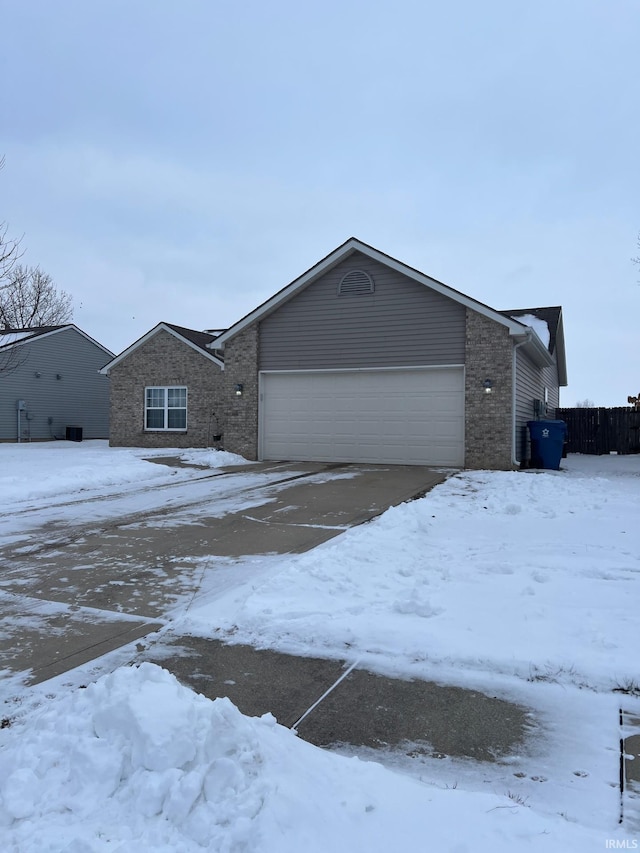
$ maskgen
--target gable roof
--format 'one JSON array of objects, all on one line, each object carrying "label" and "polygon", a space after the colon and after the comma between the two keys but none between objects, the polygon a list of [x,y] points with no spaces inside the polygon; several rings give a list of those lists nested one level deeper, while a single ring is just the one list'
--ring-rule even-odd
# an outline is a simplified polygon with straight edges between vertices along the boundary
[{"label": "gable roof", "polygon": [[321,276],[354,253],[358,252],[447,297],[462,305],[475,311],[504,326],[509,330],[509,334],[517,340],[521,340],[536,363],[542,366],[551,366],[553,361],[547,348],[540,340],[534,330],[525,324],[474,299],[355,238],[351,237],[328,255],[224,332],[209,346],[213,349],[222,350],[227,342],[248,326],[266,317]]},{"label": "gable roof", "polygon": [[549,351],[553,353],[556,346],[556,342],[558,331],[558,326],[561,321],[562,310],[559,305],[554,307],[544,307],[504,310],[499,312],[505,316],[510,316],[516,318],[532,315],[547,323],[550,335],[549,347]]},{"label": "gable roof", "polygon": [[74,331],[103,351],[109,356],[113,358],[114,353],[84,332],[74,324],[65,324],[63,325],[36,327],[28,329],[0,329],[0,349],[6,350],[27,344],[31,342],[35,339],[70,330]]},{"label": "gable roof", "polygon": [[19,329],[8,328],[0,329],[0,347],[9,347],[18,342],[34,338],[61,328],[61,326],[48,326],[26,329],[21,328]]},{"label": "gable roof", "polygon": [[549,352],[556,355],[559,377],[559,383],[562,387],[567,385],[566,357],[562,309],[560,305],[550,307],[543,307],[520,309],[515,309],[499,312],[507,316],[518,318],[532,315],[545,322],[549,330]]},{"label": "gable roof", "polygon": [[203,350],[205,354],[211,355],[211,351],[206,347],[215,340],[219,333],[213,332],[195,330],[169,323],[164,323],[169,329],[173,330],[176,334],[185,338],[199,348]]},{"label": "gable roof", "polygon": [[201,332],[161,321],[154,327],[105,365],[99,372],[105,374],[149,340],[159,332],[164,330],[214,363],[222,369],[224,365],[223,360],[218,356],[214,355],[209,347],[216,339],[216,335],[205,332]]}]

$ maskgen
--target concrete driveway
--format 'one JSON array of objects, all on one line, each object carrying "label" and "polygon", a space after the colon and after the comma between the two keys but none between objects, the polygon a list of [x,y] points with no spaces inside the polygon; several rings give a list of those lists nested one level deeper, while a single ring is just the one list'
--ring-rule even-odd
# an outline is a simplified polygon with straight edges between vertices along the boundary
[{"label": "concrete driveway", "polygon": [[206,557],[207,595],[218,587],[222,594],[245,578],[234,579],[234,557],[304,552],[406,500],[420,496],[445,478],[445,474],[422,467],[309,464],[264,464],[199,475],[193,482],[148,489],[142,486],[135,502],[131,495],[102,497],[91,510],[95,522],[73,525],[74,501],[56,509],[45,523],[35,524],[38,514],[20,519],[21,534],[0,552],[0,654],[6,668],[28,684],[40,683],[122,647],[128,662],[156,661],[194,689],[211,698],[227,695],[243,713],[253,716],[271,711],[282,724],[294,727],[307,741],[324,746],[346,743],[365,748],[403,748],[412,743],[410,753],[430,757],[459,756],[492,762],[517,754],[533,728],[529,709],[478,692],[427,682],[392,679],[347,666],[353,662],[298,657],[174,633],[170,622],[198,597],[203,578],[202,557]]},{"label": "concrete driveway", "polygon": [[[70,502],[44,524],[30,526],[29,517],[21,519],[22,534],[0,552],[0,654],[7,670],[26,674],[29,684],[46,680],[165,626],[179,609],[198,595],[201,570],[194,565],[194,558],[209,556],[208,573],[216,573],[215,557],[238,557],[258,554],[303,552],[383,512],[389,507],[421,494],[443,480],[445,475],[422,467],[267,463],[219,471],[186,483],[148,489],[142,502],[146,508],[133,511],[131,497],[114,496],[96,501],[95,523],[73,524],[74,502]],[[220,574],[220,586],[233,584],[226,560]]]}]

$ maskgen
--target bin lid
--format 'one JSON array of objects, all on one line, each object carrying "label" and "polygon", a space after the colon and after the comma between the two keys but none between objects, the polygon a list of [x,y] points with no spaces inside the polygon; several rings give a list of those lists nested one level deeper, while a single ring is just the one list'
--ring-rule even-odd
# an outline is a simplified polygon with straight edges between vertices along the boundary
[{"label": "bin lid", "polygon": [[567,433],[567,426],[565,421],[559,420],[543,419],[545,420],[532,420],[527,422],[527,426],[530,431],[541,432],[547,430],[556,437],[560,433]]}]

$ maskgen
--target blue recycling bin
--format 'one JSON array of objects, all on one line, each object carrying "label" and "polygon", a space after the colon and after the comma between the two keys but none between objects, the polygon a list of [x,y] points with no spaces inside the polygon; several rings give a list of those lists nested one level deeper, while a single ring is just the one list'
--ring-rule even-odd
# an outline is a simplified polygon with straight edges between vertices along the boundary
[{"label": "blue recycling bin", "polygon": [[560,420],[539,420],[527,422],[531,440],[531,467],[553,470],[559,470],[567,428],[566,422]]}]

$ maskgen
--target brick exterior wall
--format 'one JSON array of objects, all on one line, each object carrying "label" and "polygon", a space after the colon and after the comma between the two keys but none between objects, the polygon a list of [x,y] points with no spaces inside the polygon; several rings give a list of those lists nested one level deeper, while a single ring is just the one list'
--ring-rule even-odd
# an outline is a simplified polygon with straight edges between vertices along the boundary
[{"label": "brick exterior wall", "polygon": [[[184,448],[218,446],[213,440],[213,435],[221,431],[223,388],[223,374],[220,367],[205,356],[164,330],[160,331],[110,370],[110,446],[116,446]],[[187,386],[187,431],[144,431],[144,399],[146,386]]]},{"label": "brick exterior wall", "polygon": [[[224,351],[225,367],[223,375],[224,401],[224,421],[223,425],[224,441],[224,449],[241,455],[247,459],[256,460],[258,452],[258,355],[259,325],[255,324],[245,329],[226,344]],[[243,384],[242,396],[237,396],[235,390],[237,384]]]},{"label": "brick exterior wall", "polygon": [[[489,469],[508,470],[513,468],[512,458],[513,358],[513,345],[508,329],[468,308],[466,314],[465,363],[465,467],[473,469]],[[487,377],[493,381],[492,394],[486,394],[483,385]]]},{"label": "brick exterior wall", "polygon": [[[507,328],[467,308],[465,331],[465,467],[473,469],[488,469],[509,470],[513,468],[512,455],[512,365],[513,344]],[[225,346],[225,369],[223,375],[223,403],[220,407],[223,414],[224,449],[253,460],[257,459],[258,425],[258,358],[259,324],[254,324],[237,335]],[[492,394],[485,394],[484,382],[487,377],[493,381]],[[242,397],[235,396],[235,386],[239,383],[243,385]]]}]

